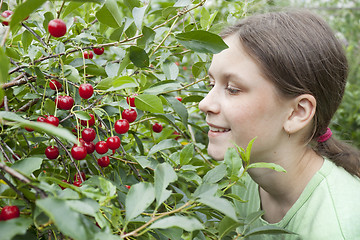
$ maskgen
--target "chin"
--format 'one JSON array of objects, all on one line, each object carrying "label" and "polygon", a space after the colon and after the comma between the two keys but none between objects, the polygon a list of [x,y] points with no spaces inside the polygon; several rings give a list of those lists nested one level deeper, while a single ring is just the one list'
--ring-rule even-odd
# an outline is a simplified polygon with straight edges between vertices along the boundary
[{"label": "chin", "polygon": [[220,150],[216,150],[214,149],[208,148],[208,153],[213,159],[217,161],[221,161],[224,160],[225,152]]}]

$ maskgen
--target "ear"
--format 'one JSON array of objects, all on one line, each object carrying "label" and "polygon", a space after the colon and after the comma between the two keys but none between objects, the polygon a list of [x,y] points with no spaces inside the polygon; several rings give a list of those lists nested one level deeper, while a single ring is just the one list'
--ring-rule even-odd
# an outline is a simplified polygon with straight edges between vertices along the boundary
[{"label": "ear", "polygon": [[291,100],[291,107],[289,115],[287,119],[284,123],[284,130],[285,130],[287,134],[293,134],[307,127],[311,123],[316,111],[316,100],[313,95],[307,94],[303,94]]}]

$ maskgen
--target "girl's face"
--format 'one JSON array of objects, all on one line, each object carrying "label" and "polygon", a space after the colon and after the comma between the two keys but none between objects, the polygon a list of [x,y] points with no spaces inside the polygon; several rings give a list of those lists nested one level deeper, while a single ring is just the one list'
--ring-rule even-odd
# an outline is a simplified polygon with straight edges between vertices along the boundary
[{"label": "girl's face", "polygon": [[206,115],[206,120],[210,129],[208,133],[209,141],[208,152],[215,160],[222,160],[227,149],[235,143],[239,146],[245,148],[250,140],[257,137],[253,146],[251,155],[252,161],[261,161],[270,156],[267,154],[276,154],[276,149],[287,135],[283,127],[284,122],[288,117],[290,112],[289,101],[282,98],[277,94],[275,87],[271,82],[263,77],[257,65],[243,49],[242,45],[235,35],[231,35],[224,39],[229,48],[213,56],[213,60],[209,69],[210,85],[213,87],[206,97],[199,103],[199,107]]}]

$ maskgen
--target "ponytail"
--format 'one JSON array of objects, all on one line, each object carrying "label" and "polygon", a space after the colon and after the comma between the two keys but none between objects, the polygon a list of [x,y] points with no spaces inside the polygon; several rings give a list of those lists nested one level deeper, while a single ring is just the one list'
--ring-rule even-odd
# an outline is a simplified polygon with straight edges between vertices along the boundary
[{"label": "ponytail", "polygon": [[336,139],[333,136],[326,141],[322,142],[318,142],[314,150],[320,155],[326,157],[333,162],[338,166],[343,167],[346,171],[355,176],[360,177],[360,151],[354,147],[347,143]]}]

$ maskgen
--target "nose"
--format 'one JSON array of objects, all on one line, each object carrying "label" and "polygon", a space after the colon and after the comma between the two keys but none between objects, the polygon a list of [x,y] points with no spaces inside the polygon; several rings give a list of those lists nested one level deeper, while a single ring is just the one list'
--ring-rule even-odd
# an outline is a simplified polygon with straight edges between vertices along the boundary
[{"label": "nose", "polygon": [[199,109],[206,114],[215,114],[219,113],[220,109],[220,100],[218,94],[216,93],[215,86],[206,96],[206,97],[199,102]]}]

